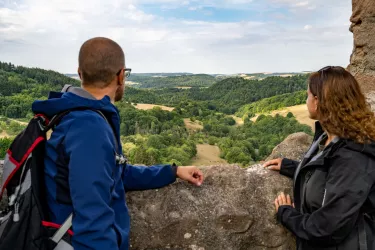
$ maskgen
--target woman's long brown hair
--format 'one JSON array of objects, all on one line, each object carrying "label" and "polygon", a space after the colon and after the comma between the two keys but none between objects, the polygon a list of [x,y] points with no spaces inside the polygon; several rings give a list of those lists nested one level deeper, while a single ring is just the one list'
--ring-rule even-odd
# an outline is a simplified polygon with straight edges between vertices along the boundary
[{"label": "woman's long brown hair", "polygon": [[312,94],[318,98],[318,102],[317,117],[324,129],[330,133],[342,138],[351,139],[359,143],[366,143],[371,140],[375,140],[375,116],[365,98],[356,79],[347,71],[341,67],[326,67],[314,73],[309,78],[309,88]]}]

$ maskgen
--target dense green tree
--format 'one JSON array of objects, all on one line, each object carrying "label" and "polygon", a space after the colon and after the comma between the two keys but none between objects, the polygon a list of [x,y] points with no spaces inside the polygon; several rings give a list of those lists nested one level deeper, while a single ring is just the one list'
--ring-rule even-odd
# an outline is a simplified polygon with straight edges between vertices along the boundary
[{"label": "dense green tree", "polygon": [[5,156],[7,151],[9,148],[13,140],[10,138],[0,138],[0,158],[3,159],[4,159]]}]

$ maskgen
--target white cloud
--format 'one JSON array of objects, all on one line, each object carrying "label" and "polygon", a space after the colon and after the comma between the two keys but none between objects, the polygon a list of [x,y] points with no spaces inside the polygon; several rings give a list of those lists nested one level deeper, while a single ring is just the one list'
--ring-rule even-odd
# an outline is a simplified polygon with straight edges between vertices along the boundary
[{"label": "white cloud", "polygon": [[295,4],[295,6],[300,7],[306,6],[310,3],[307,1],[303,1],[305,2],[299,2]]},{"label": "white cloud", "polygon": [[152,21],[155,17],[153,15],[147,14],[146,13],[142,11],[137,9],[133,4],[129,4],[128,7],[128,12],[127,10],[124,14],[124,17],[128,19],[140,22],[148,21]]},{"label": "white cloud", "polygon": [[[176,19],[172,19],[144,11],[141,6],[148,3],[164,5],[169,7],[178,6],[185,8],[201,8],[200,6],[219,6],[224,9],[230,3],[232,8],[238,5],[249,8],[251,1],[241,0],[221,0],[224,7],[216,1],[204,0],[200,1],[154,0],[92,0],[89,5],[86,1],[66,0],[24,0],[16,5],[2,5],[0,0],[0,61],[10,61],[16,64],[57,70],[64,73],[75,72],[77,67],[77,55],[80,45],[86,40],[95,36],[104,36],[114,39],[122,46],[126,54],[127,65],[137,72],[177,71],[221,73],[272,71],[291,71],[312,70],[326,64],[348,65],[352,45],[352,36],[348,31],[351,6],[349,2],[344,5],[342,0],[332,0],[326,8],[307,9],[324,4],[323,0],[298,1],[294,0],[254,0],[252,5],[265,4],[264,9],[283,6],[297,10],[293,15],[283,15],[283,24],[276,18],[264,21],[222,22]],[[302,32],[301,24],[308,24],[302,28],[309,32]],[[332,15],[333,10],[338,14]]]}]

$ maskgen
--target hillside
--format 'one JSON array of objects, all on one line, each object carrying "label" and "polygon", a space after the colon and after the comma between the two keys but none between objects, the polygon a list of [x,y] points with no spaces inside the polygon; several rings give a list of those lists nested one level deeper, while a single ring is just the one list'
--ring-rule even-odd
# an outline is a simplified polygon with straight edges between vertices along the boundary
[{"label": "hillside", "polygon": [[261,81],[259,80],[248,80],[240,78],[234,78],[226,79],[215,84],[206,90],[203,90],[204,93],[202,97],[203,100],[214,100],[219,106],[232,110],[224,110],[231,113],[241,106],[250,103],[266,98],[286,93],[290,93],[303,90],[306,90],[306,85],[307,75],[298,75],[291,77],[269,77]]},{"label": "hillside", "polygon": [[[299,123],[304,124],[310,126],[313,130],[315,127],[315,120],[310,119],[309,116],[306,104],[301,104],[303,105],[298,105],[284,108],[279,110],[275,110],[270,112],[266,112],[265,115],[269,115],[274,116],[277,114],[281,115],[285,117],[286,116],[290,113],[294,114],[293,115]],[[255,122],[259,116],[259,115],[254,116],[256,117],[251,118],[251,120]]]},{"label": "hillside", "polygon": [[[188,89],[184,89],[168,88],[161,90],[154,89],[150,90],[135,89],[130,87],[126,88],[125,100],[130,102],[156,104],[170,106],[174,106],[182,101],[193,100],[199,102],[203,102],[210,106],[210,108],[228,114],[234,114],[242,106],[267,98],[279,95],[301,91],[306,91],[306,82],[308,75],[298,75],[290,77],[269,77],[263,80],[248,80],[241,78],[228,78],[220,81],[205,89],[195,87]],[[287,101],[283,100],[286,106],[299,105],[302,94],[300,93],[293,96],[289,96]],[[273,104],[279,103],[284,96],[277,99],[273,100]],[[296,98],[299,100],[292,100]]]},{"label": "hillside", "polygon": [[38,98],[42,99],[47,97],[49,91],[53,90],[58,91],[66,84],[79,85],[78,81],[53,71],[49,71],[37,68],[28,68],[20,66],[16,66],[10,63],[6,63],[0,62],[0,115],[12,118],[21,118],[30,117],[31,113],[31,105],[34,100]]},{"label": "hillside", "polygon": [[[160,89],[144,89],[127,87],[124,101],[116,103],[121,119],[120,133],[124,151],[131,163],[148,165],[162,163],[170,163],[174,162],[179,165],[187,165],[200,159],[216,162],[226,162],[246,165],[264,159],[279,142],[292,133],[301,131],[311,133],[309,126],[299,124],[295,118],[278,116],[274,117],[264,117],[254,122],[245,119],[243,126],[236,126],[236,120],[229,115],[237,112],[237,108],[250,102],[277,94],[298,91],[305,88],[303,76],[283,77],[270,77],[260,81],[237,78],[224,79],[207,88],[193,87],[189,89],[168,88]],[[0,100],[1,106],[0,115],[15,119],[31,119],[31,103],[36,99],[46,99],[50,90],[59,90],[66,84],[80,85],[78,81],[56,72],[39,69],[19,67],[3,62],[0,67]],[[9,119],[2,124],[2,134],[13,136],[22,129],[22,125]],[[0,144],[5,150],[10,140],[1,139]],[[204,151],[208,148],[211,155],[203,157]],[[170,107],[166,111],[164,106]],[[170,78],[176,79],[176,75]]]},{"label": "hillside", "polygon": [[307,94],[305,89],[301,91],[284,94],[262,99],[260,101],[254,102],[250,104],[245,105],[238,109],[235,116],[242,117],[249,117],[249,118],[253,117],[257,114],[264,113],[285,108],[285,107],[289,107],[301,104],[306,102]]},{"label": "hillside", "polygon": [[203,74],[189,75],[170,75],[152,76],[144,74],[131,74],[128,80],[134,83],[138,83],[133,87],[140,88],[163,88],[186,87],[206,87],[211,86],[218,81],[216,78],[210,75]]}]

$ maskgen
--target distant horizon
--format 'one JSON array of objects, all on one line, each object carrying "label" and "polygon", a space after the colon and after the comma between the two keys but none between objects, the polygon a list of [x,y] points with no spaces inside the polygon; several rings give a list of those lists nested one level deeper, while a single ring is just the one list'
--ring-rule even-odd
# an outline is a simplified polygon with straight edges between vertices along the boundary
[{"label": "distant horizon", "polygon": [[[132,72],[131,75],[136,74],[179,74],[184,75],[188,74],[193,75],[239,75],[243,74],[247,75],[262,74],[266,75],[271,74],[292,74],[307,73],[311,73],[315,71],[292,71],[290,72],[258,72],[246,73],[242,72],[238,73],[230,73],[226,74],[218,73],[206,73],[200,72],[202,73],[183,72]],[[78,74],[76,73],[60,73],[66,75],[71,75],[78,76]]]}]

